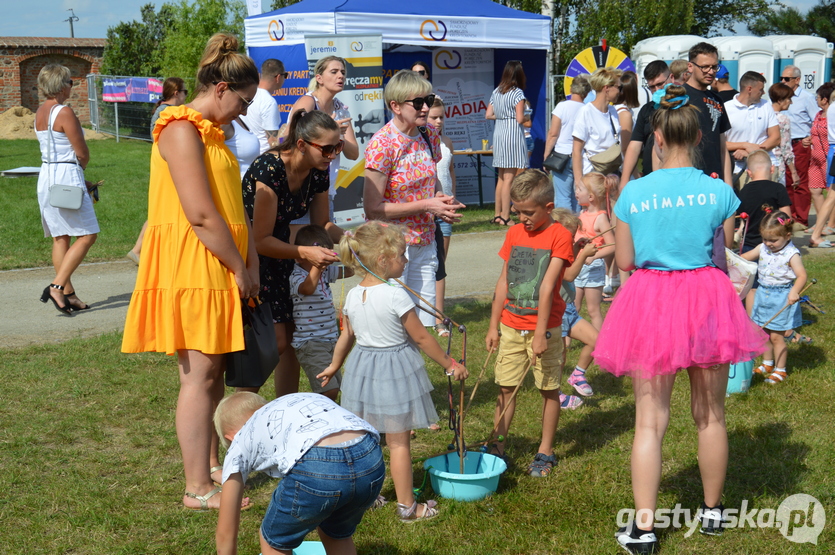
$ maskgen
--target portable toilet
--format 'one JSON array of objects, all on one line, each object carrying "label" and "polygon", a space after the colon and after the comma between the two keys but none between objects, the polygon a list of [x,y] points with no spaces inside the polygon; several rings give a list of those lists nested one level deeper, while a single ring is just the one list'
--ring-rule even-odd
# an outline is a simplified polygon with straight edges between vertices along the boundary
[{"label": "portable toilet", "polygon": [[729,71],[729,84],[737,90],[739,86],[739,78],[748,71],[759,73],[766,79],[766,89],[774,83],[774,46],[771,41],[763,37],[747,36],[726,36],[711,38],[707,40],[717,48],[719,56],[719,62],[725,65]]},{"label": "portable toilet", "polygon": [[670,64],[675,59],[688,59],[689,49],[694,45],[706,39],[692,35],[672,35],[645,39],[635,44],[632,50],[631,58],[635,66],[642,85],[646,85],[643,76],[644,69],[650,62],[660,59]]},{"label": "portable toilet", "polygon": [[833,53],[833,43],[829,43],[821,37],[798,35],[775,35],[765,37],[773,43],[775,52],[775,78],[781,76],[784,68],[789,65],[794,65],[801,69],[801,87],[813,93],[820,85],[831,80],[831,64]]}]

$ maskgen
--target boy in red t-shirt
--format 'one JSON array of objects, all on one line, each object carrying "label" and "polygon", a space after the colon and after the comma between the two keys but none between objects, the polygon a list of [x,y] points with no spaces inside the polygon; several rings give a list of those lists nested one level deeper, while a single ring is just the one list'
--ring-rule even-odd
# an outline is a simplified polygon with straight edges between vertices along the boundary
[{"label": "boy in red t-shirt", "polygon": [[[566,304],[557,293],[564,270],[573,260],[572,236],[566,229],[551,218],[554,205],[554,190],[547,175],[538,170],[528,169],[514,179],[511,186],[511,197],[520,222],[509,229],[499,254],[505,261],[494,295],[489,329],[486,339],[487,350],[499,347],[494,380],[500,387],[494,420],[497,436],[507,436],[515,409],[515,399],[511,400],[512,393],[533,358],[535,362],[533,369],[534,379],[543,399],[542,436],[538,452],[528,468],[528,474],[537,478],[549,475],[556,461],[553,451],[553,442],[559,418],[563,344],[561,337],[561,323]],[[504,458],[504,440],[492,445],[492,452]],[[497,418],[509,403],[509,407],[500,423]]]}]

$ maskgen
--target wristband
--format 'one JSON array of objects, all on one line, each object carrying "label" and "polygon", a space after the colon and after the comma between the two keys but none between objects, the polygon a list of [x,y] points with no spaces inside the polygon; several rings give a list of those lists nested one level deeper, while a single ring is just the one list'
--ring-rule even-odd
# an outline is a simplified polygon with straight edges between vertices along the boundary
[{"label": "wristband", "polygon": [[453,359],[451,366],[444,373],[448,376],[453,376],[454,374],[454,370],[456,365],[456,361]]}]

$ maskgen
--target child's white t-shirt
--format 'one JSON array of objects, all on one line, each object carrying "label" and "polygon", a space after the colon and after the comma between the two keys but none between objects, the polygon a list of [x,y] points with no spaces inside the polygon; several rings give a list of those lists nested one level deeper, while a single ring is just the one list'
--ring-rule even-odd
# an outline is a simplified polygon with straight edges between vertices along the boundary
[{"label": "child's white t-shirt", "polygon": [[289,279],[291,296],[293,303],[293,314],[295,330],[291,344],[295,350],[302,344],[310,340],[325,341],[334,341],[338,339],[339,333],[332,293],[329,284],[335,282],[339,278],[342,267],[336,264],[328,266],[322,273],[315,291],[312,295],[299,295],[299,286],[307,279],[309,273],[296,263]]},{"label": "child's white t-shirt", "polygon": [[595,170],[588,158],[605,151],[619,140],[620,126],[617,112],[614,106],[609,105],[606,113],[601,112],[592,103],[583,106],[576,116],[573,129],[573,136],[585,142],[583,149],[583,170],[584,174]]},{"label": "child's white t-shirt", "polygon": [[261,471],[275,478],[283,478],[311,447],[326,436],[343,431],[366,431],[373,434],[379,441],[379,433],[368,423],[321,394],[307,393],[294,393],[277,398],[255,412],[234,437],[224,460],[222,483],[226,481],[232,474],[240,472],[244,483],[252,471]]},{"label": "child's white t-shirt", "polygon": [[367,347],[381,348],[398,346],[408,341],[409,337],[401,321],[401,317],[415,308],[415,304],[404,288],[398,285],[393,286],[385,283],[369,287],[358,286],[347,293],[343,312],[348,316],[358,344]]}]

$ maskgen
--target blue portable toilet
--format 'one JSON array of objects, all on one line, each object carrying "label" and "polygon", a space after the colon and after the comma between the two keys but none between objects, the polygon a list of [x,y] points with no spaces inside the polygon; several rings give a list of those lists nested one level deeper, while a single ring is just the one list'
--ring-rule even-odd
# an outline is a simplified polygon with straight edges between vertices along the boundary
[{"label": "blue portable toilet", "polygon": [[801,87],[812,93],[824,83],[831,80],[831,64],[833,53],[833,44],[820,37],[797,35],[773,35],[765,38],[771,41],[774,47],[775,55],[774,68],[775,76],[781,76],[784,68],[789,65],[794,65],[801,69],[802,74]]},{"label": "blue portable toilet", "polygon": [[694,45],[705,40],[701,37],[692,35],[672,35],[645,39],[635,44],[630,55],[642,85],[646,86],[643,76],[644,69],[650,62],[661,59],[669,64],[675,59],[688,59],[689,49]]},{"label": "blue portable toilet", "polygon": [[739,78],[748,71],[758,72],[766,78],[766,88],[775,83],[774,46],[771,41],[763,37],[745,36],[728,36],[711,38],[707,40],[717,48],[720,62],[726,66],[730,73],[729,82],[733,88],[739,89]]}]

